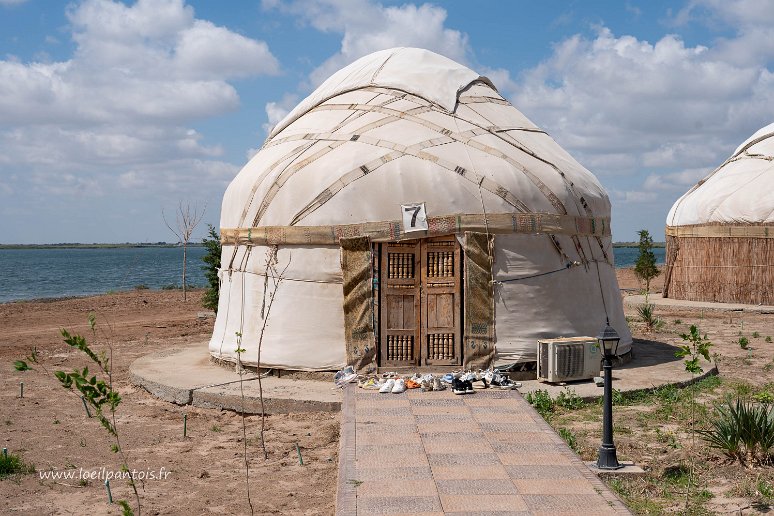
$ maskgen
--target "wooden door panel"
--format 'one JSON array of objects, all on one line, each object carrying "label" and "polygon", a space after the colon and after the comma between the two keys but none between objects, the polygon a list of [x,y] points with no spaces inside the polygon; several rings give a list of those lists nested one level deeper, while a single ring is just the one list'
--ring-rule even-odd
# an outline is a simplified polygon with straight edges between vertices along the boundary
[{"label": "wooden door panel", "polygon": [[415,299],[415,295],[387,295],[387,308],[386,321],[388,330],[413,330],[416,328]]},{"label": "wooden door panel", "polygon": [[420,279],[418,274],[420,257],[418,240],[405,242],[382,244],[380,271],[380,290],[383,302],[384,311],[381,318],[380,347],[380,365],[386,367],[405,367],[419,365],[419,333]]},{"label": "wooden door panel", "polygon": [[428,293],[427,300],[427,326],[429,330],[451,328],[455,327],[454,297],[454,293],[442,293],[436,294]]},{"label": "wooden door panel", "polygon": [[461,299],[460,254],[459,246],[454,236],[423,240],[421,249],[422,255],[421,272],[422,278],[421,315],[422,363],[428,365],[461,365],[460,321]]}]

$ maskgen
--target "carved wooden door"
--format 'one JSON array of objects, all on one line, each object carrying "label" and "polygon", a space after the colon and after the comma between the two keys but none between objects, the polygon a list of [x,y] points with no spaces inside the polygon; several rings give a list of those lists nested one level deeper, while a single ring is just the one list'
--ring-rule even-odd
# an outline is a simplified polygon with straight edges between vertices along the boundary
[{"label": "carved wooden door", "polygon": [[461,305],[460,250],[455,238],[451,236],[424,240],[382,244],[379,287],[380,331],[380,366],[386,368],[461,365],[460,327]]},{"label": "carved wooden door", "polygon": [[421,244],[422,261],[421,266],[421,313],[422,365],[436,366],[461,365],[461,310],[460,248],[454,236],[423,240]]}]

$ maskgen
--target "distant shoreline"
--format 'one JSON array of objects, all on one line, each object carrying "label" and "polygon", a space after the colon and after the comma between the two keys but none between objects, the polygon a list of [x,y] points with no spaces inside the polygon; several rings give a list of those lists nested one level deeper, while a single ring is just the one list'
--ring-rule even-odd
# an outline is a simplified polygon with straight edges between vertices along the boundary
[{"label": "distant shoreline", "polygon": [[[0,250],[17,249],[109,249],[132,248],[173,248],[182,247],[182,244],[168,243],[107,243],[103,244],[99,243],[86,244],[80,243],[59,243],[57,244],[0,244]],[[203,244],[196,242],[190,242],[187,247],[202,247]]]}]

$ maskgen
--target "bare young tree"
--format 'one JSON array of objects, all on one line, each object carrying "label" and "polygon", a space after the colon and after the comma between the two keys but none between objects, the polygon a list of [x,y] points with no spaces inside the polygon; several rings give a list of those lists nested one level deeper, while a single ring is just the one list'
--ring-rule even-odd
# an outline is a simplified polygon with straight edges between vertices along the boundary
[{"label": "bare young tree", "polygon": [[183,247],[183,258],[182,283],[184,298],[185,302],[187,298],[186,269],[187,247],[194,230],[202,219],[206,210],[206,205],[202,208],[200,213],[198,207],[195,203],[193,207],[187,203],[184,205],[180,200],[176,213],[175,228],[170,224],[166,217],[162,208],[162,216],[167,227],[177,236]]}]

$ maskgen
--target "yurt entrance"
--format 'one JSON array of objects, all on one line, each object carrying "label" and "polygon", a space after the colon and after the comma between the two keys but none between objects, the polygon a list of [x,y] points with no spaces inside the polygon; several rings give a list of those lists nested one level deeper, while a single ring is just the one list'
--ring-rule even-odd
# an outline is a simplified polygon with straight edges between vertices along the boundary
[{"label": "yurt entrance", "polygon": [[462,364],[461,325],[462,284],[461,277],[461,250],[454,235],[427,239],[385,243],[380,245],[378,310],[379,318],[379,367],[386,368],[448,366]]}]

